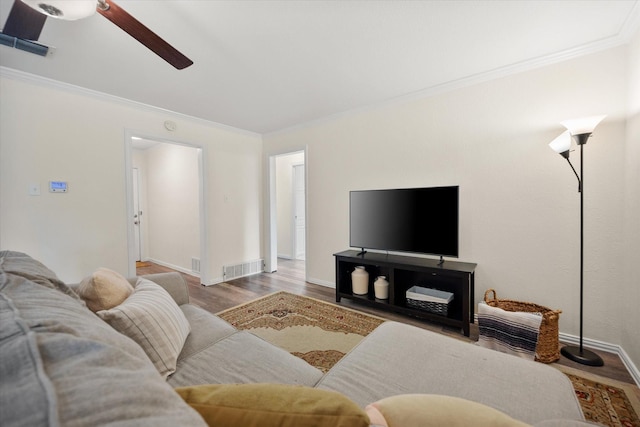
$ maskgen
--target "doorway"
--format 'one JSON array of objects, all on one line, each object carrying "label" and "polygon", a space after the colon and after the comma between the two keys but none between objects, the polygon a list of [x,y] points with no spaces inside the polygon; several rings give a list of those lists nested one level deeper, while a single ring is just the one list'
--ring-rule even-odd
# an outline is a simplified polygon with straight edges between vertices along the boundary
[{"label": "doorway", "polygon": [[271,219],[271,248],[276,251],[277,257],[272,257],[271,271],[276,271],[278,263],[286,262],[287,268],[295,263],[295,269],[306,271],[306,182],[305,151],[296,151],[270,157],[273,160],[269,162],[271,170],[270,174],[273,178],[270,201],[272,214]]},{"label": "doorway", "polygon": [[129,218],[128,222],[130,275],[135,275],[136,261],[147,261],[200,278],[201,283],[207,284],[205,264],[206,258],[206,234],[204,230],[204,222],[203,161],[202,148],[187,144],[147,137],[129,136],[127,143],[128,196],[127,207]]}]

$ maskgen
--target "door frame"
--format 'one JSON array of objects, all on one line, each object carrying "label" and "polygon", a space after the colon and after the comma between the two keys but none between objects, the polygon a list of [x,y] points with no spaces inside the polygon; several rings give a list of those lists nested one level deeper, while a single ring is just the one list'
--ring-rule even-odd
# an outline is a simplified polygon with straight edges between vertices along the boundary
[{"label": "door frame", "polygon": [[[309,224],[308,196],[308,179],[309,173],[307,153],[307,146],[301,148],[278,151],[277,152],[265,153],[265,170],[267,174],[264,187],[266,195],[265,199],[266,203],[265,214],[265,255],[264,259],[265,263],[265,272],[273,272],[277,271],[277,211],[276,188],[276,158],[281,156],[294,154],[302,152],[304,156],[305,174],[305,206],[306,224]],[[308,226],[305,225],[305,282],[308,278]]]},{"label": "door frame", "polygon": [[130,277],[136,276],[134,223],[129,219],[133,218],[134,211],[133,200],[133,187],[131,171],[133,167],[132,157],[133,143],[133,138],[139,138],[194,148],[198,150],[199,201],[200,266],[200,283],[206,285],[210,284],[210,273],[208,267],[208,250],[209,246],[207,228],[207,220],[208,216],[206,207],[207,203],[206,178],[206,147],[200,144],[196,143],[180,141],[166,138],[131,129],[125,129],[124,143],[125,147],[125,162],[126,210],[128,265],[128,273]]},{"label": "door frame", "polygon": [[[138,223],[137,232],[134,226],[134,252],[136,260],[142,261],[143,247],[143,237],[142,224],[140,216],[140,170],[136,167],[131,167],[132,179],[132,190],[133,212],[134,225],[136,220]],[[137,206],[136,202],[137,199]]]},{"label": "door frame", "polygon": [[[292,216],[291,220],[292,226],[292,256],[293,260],[299,260],[298,255],[298,246],[297,244],[298,228],[296,224],[296,217],[297,209],[296,211],[297,201],[296,184],[295,180],[297,175],[296,168],[302,167],[303,172],[307,171],[304,163],[296,163],[292,165]],[[304,229],[305,245],[304,249],[305,253],[304,258],[306,261],[306,177],[303,173],[304,185],[305,183],[303,204],[305,209],[305,222]]]}]

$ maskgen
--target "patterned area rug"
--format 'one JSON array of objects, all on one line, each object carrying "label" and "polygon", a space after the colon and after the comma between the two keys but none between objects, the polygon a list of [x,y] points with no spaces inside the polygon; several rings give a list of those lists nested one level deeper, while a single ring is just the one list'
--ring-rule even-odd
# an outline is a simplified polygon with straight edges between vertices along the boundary
[{"label": "patterned area rug", "polygon": [[[278,292],[217,314],[239,329],[249,331],[305,360],[309,363],[326,372],[376,327],[384,321],[383,319],[311,298],[283,292]],[[587,420],[611,427],[640,427],[640,403],[632,389],[632,385],[615,381],[556,364],[551,365],[564,372],[571,380]]]},{"label": "patterned area rug", "polygon": [[217,314],[240,330],[247,330],[271,343],[285,349],[294,355],[301,358],[324,372],[328,370],[377,326],[384,322],[383,319],[311,298],[292,294],[281,291],[222,312]]},{"label": "patterned area rug", "polygon": [[640,427],[640,419],[638,415],[640,411],[640,402],[633,390],[633,385],[586,373],[566,366],[553,365],[567,375],[571,380],[587,421],[598,423],[604,426],[619,427]]}]

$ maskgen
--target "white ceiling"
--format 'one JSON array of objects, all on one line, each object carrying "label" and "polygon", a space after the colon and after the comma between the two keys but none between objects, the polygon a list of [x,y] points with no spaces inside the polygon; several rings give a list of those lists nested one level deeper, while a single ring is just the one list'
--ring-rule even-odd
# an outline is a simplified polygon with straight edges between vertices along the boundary
[{"label": "white ceiling", "polygon": [[[640,0],[523,1],[518,0],[414,1],[295,1],[117,0],[118,4],[195,62],[190,68],[177,71],[99,14],[80,21],[62,21],[48,18],[39,41],[56,48],[54,54],[44,58],[0,45],[0,65],[199,118],[262,134],[273,132],[340,113],[406,97],[423,95],[437,90],[529,68],[623,44],[640,28]],[[14,0],[0,0],[0,22],[3,26]]]}]

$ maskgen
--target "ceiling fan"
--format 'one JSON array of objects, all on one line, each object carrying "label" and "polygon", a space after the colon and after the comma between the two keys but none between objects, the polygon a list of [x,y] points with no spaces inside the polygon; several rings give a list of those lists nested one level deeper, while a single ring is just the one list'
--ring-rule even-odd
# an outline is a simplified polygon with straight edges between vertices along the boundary
[{"label": "ceiling fan", "polygon": [[0,40],[1,44],[9,45],[36,53],[43,54],[37,51],[39,46],[44,48],[44,55],[46,55],[46,46],[29,42],[38,40],[47,16],[65,20],[76,20],[92,16],[96,11],[108,19],[177,69],[183,69],[193,64],[192,61],[119,6],[112,0],[15,0],[1,35],[9,36],[16,40]]}]

